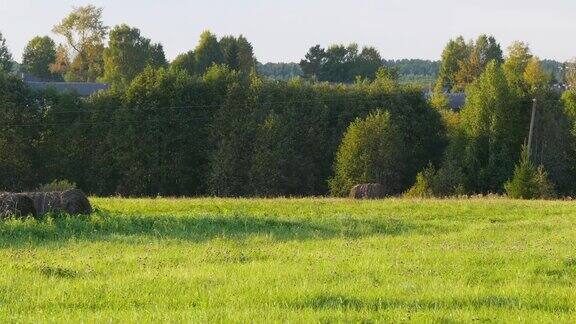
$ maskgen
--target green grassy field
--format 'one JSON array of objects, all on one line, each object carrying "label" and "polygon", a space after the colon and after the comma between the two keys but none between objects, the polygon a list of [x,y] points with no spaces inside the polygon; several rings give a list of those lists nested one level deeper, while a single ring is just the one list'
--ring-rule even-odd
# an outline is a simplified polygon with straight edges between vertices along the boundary
[{"label": "green grassy field", "polygon": [[293,199],[256,200],[192,199],[187,200],[94,198],[95,214],[84,218],[53,217],[42,220],[13,220],[0,223],[0,322],[159,322],[462,322],[576,322],[576,202],[516,201],[500,199],[466,200],[409,200],[357,201],[330,199]]}]

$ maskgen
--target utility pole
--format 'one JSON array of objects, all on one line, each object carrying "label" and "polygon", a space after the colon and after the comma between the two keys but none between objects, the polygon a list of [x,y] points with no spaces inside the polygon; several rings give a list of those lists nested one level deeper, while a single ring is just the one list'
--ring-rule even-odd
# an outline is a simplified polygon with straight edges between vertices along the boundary
[{"label": "utility pole", "polygon": [[531,116],[530,126],[528,140],[527,149],[527,153],[529,159],[531,156],[531,149],[533,137],[535,118],[535,117],[537,106],[537,99],[535,98],[534,97],[533,102]]}]

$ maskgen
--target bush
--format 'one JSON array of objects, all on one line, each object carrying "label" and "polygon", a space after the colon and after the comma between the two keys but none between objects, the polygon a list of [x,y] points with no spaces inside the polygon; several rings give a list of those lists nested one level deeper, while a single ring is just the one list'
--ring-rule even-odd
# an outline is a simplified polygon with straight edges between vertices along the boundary
[{"label": "bush", "polygon": [[41,185],[42,186],[38,187],[36,191],[41,192],[46,192],[65,191],[75,189],[76,189],[76,184],[67,180],[55,180],[50,183]]},{"label": "bush", "polygon": [[454,133],[451,137],[451,142],[448,146],[445,152],[443,161],[440,168],[437,171],[432,182],[432,186],[433,192],[436,197],[445,197],[457,195],[462,195],[466,193],[466,176],[463,170],[462,161],[462,157],[464,149],[464,143],[465,139],[458,133]]},{"label": "bush", "polygon": [[330,181],[331,193],[336,196],[346,196],[354,185],[362,183],[378,183],[384,186],[384,195],[396,194],[402,192],[402,174],[405,163],[403,153],[404,144],[397,129],[391,123],[389,113],[378,110],[369,115],[364,119],[359,118],[351,124],[345,134],[337,153],[335,165],[335,176]]},{"label": "bush", "polygon": [[554,193],[553,186],[549,180],[547,173],[542,166],[535,168],[533,164],[530,160],[526,149],[524,148],[522,153],[520,162],[515,168],[513,178],[505,184],[505,189],[509,197],[516,199],[544,199],[553,197]]},{"label": "bush", "polygon": [[405,193],[405,196],[410,197],[428,198],[433,197],[447,197],[466,194],[466,191],[463,183],[464,177],[460,168],[456,165],[454,161],[446,160],[440,169],[436,170],[431,163],[430,165],[417,175],[415,184]]},{"label": "bush", "polygon": [[404,194],[408,197],[421,198],[429,198],[435,196],[432,187],[431,183],[433,182],[436,175],[436,172],[432,165],[430,165],[423,171],[418,173],[417,175],[415,184]]}]

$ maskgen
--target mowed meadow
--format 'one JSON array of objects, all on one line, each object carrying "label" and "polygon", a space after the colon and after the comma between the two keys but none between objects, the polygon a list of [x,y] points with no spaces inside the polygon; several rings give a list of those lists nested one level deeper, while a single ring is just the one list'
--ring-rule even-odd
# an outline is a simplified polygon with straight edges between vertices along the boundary
[{"label": "mowed meadow", "polygon": [[53,216],[38,220],[11,220],[0,223],[0,316],[3,322],[155,322],[160,321],[183,322],[349,322],[370,321],[414,322],[485,321],[508,322],[575,322],[576,316],[576,204],[566,201],[518,201],[503,199],[424,200],[394,199],[371,201],[353,201],[345,199],[144,199],[92,198],[95,213],[85,217]]}]

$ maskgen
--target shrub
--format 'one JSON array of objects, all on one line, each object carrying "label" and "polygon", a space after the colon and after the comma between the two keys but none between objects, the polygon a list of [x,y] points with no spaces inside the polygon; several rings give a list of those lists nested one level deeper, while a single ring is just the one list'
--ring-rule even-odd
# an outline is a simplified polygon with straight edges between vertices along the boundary
[{"label": "shrub", "polygon": [[384,186],[384,195],[396,194],[402,192],[402,173],[405,164],[403,150],[404,144],[397,129],[391,123],[389,113],[378,110],[369,115],[364,119],[358,119],[351,124],[345,134],[337,153],[335,165],[335,175],[329,183],[332,194],[338,196],[346,196],[354,185],[362,183],[378,183]]},{"label": "shrub", "polygon": [[408,197],[421,198],[427,198],[435,196],[431,185],[436,175],[436,172],[432,165],[430,165],[423,171],[418,173],[416,177],[416,181],[414,185],[404,194]]},{"label": "shrub", "polygon": [[463,170],[462,162],[461,158],[463,150],[463,138],[458,135],[452,135],[451,142],[446,151],[444,157],[441,167],[439,168],[434,176],[432,183],[433,194],[438,197],[445,197],[457,195],[462,195],[466,193],[465,187],[466,180],[466,176]]},{"label": "shrub", "polygon": [[50,183],[41,185],[41,186],[35,191],[44,192],[67,191],[68,190],[76,189],[76,184],[67,180],[55,180]]},{"label": "shrub", "polygon": [[543,166],[536,168],[530,160],[527,151],[524,146],[519,164],[515,168],[513,177],[505,185],[505,189],[509,197],[516,199],[534,199],[543,198],[543,199],[552,197],[554,194],[553,186],[549,180],[547,172],[544,170]]}]

